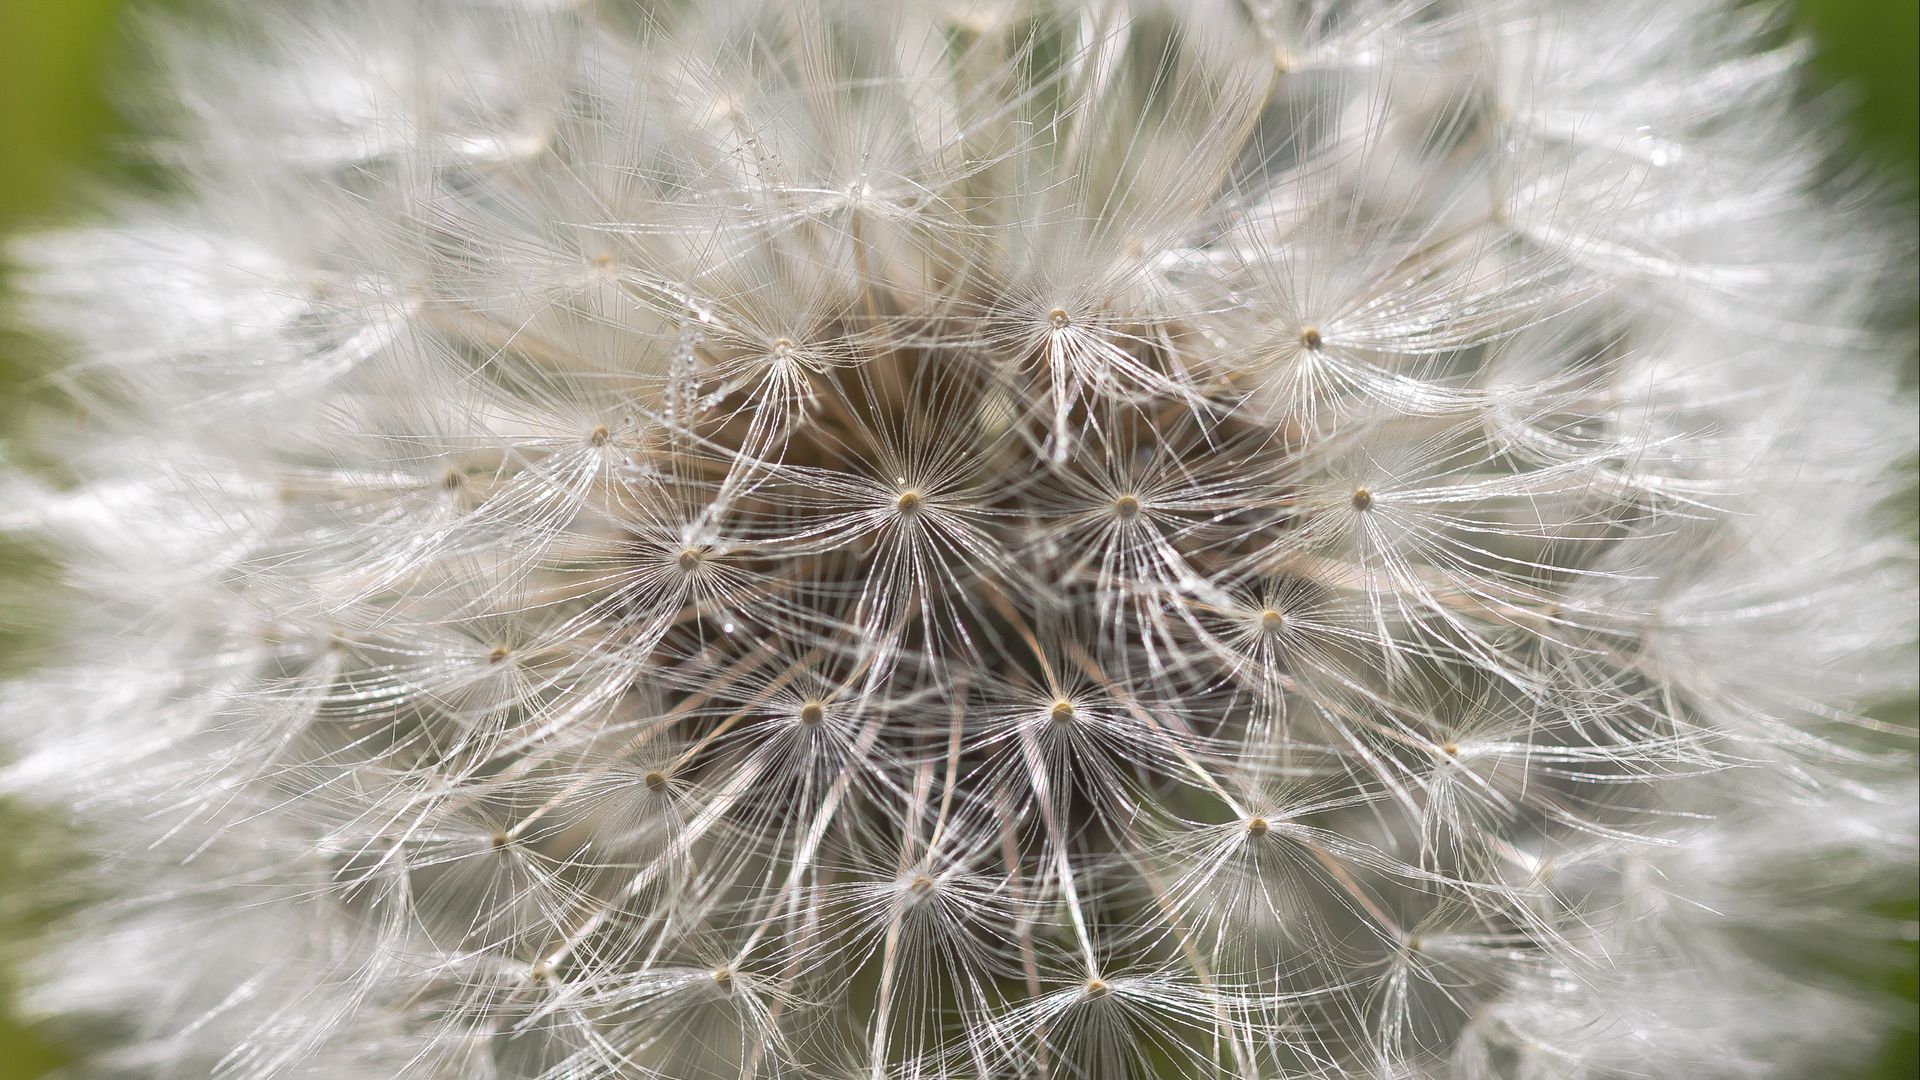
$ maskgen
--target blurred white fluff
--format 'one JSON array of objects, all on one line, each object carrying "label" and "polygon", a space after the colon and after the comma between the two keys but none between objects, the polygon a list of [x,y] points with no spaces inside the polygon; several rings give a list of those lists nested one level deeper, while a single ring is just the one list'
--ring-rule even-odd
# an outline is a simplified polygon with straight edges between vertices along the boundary
[{"label": "blurred white fluff", "polygon": [[1819,973],[1913,929],[1890,920],[1915,874],[1914,735],[1898,707],[1915,692],[1914,405],[1893,374],[1913,252],[1834,160],[1778,14],[1720,0],[1165,0],[273,0],[198,20],[146,28],[171,82],[149,117],[171,189],[14,245],[19,318],[67,350],[56,380],[78,407],[10,443],[0,524],[52,560],[31,672],[5,686],[0,791],[73,814],[99,876],[31,974],[29,1004],[93,1031],[97,1075],[170,1078],[1350,1078],[1826,1076],[1872,1049],[1886,1007]]}]

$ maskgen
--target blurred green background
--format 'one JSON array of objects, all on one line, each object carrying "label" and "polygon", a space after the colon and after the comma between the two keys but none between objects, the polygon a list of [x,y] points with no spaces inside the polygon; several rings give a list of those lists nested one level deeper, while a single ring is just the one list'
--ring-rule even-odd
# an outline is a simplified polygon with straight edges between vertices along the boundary
[{"label": "blurred green background", "polygon": [[[121,127],[106,93],[129,56],[118,22],[128,0],[0,0],[0,233],[61,210],[75,178],[125,165],[114,155],[114,133]],[[1798,17],[1819,44],[1818,66],[1825,79],[1856,102],[1850,138],[1892,178],[1920,216],[1920,53],[1920,0],[1799,0]],[[38,1080],[60,1065],[64,1054],[44,1036],[10,1021],[3,1006],[7,986],[0,974],[0,1080]],[[0,820],[0,944],[26,940],[32,932],[31,918],[4,901],[10,884],[29,874],[4,838],[16,818]],[[1915,1077],[1920,1058],[1911,1028],[1886,1048],[1871,1080],[1904,1080]],[[20,358],[0,356],[0,405],[19,391]],[[1915,1001],[1918,954],[1911,946],[1898,985],[1909,1003]]]}]

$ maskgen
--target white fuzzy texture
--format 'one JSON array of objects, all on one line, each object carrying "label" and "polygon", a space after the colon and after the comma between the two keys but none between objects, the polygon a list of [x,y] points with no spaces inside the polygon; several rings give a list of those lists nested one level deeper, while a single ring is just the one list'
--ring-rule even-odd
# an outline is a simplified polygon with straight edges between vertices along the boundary
[{"label": "white fuzzy texture", "polygon": [[1914,691],[1915,549],[1900,508],[1916,443],[1914,404],[1893,378],[1911,249],[1831,163],[1827,117],[1798,87],[1803,48],[1769,14],[1721,0],[273,0],[148,34],[171,82],[150,101],[167,194],[126,198],[104,222],[17,241],[19,312],[71,358],[55,377],[81,409],[10,443],[0,523],[52,559],[36,669],[4,687],[5,791],[73,814],[99,874],[32,974],[34,1007],[93,1025],[98,1074],[187,1080],[739,1078],[1736,1078],[1827,1075],[1872,1046],[1881,1007],[1821,972],[1911,929],[1883,918],[1914,872],[1914,739],[1897,706]]}]

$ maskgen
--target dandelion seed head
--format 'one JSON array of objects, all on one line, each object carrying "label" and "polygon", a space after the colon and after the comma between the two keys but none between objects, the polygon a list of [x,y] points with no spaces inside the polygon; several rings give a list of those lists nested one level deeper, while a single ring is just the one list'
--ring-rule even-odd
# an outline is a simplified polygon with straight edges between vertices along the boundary
[{"label": "dandelion seed head", "polygon": [[0,695],[0,792],[84,822],[90,903],[49,934],[26,1004],[116,1034],[87,1064],[105,1076],[753,1080],[1776,1077],[1823,1074],[1882,1026],[1883,1002],[1806,977],[1784,942],[1875,958],[1915,875],[1914,733],[1891,709],[1915,690],[1915,544],[1896,524],[1920,435],[1891,365],[1911,287],[1882,196],[1837,161],[1788,28],[1728,0],[1351,0],[1342,3],[500,0],[224,0],[190,20],[141,23],[156,60],[143,126],[164,191],[122,195],[87,223],[14,240],[19,320],[64,358],[47,380],[71,400],[6,446],[0,528],[58,571],[20,610],[49,640]]}]

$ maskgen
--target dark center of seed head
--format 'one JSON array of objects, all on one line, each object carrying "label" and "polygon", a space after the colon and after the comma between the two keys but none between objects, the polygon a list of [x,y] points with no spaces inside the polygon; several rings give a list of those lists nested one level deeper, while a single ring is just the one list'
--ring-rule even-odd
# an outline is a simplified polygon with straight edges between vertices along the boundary
[{"label": "dark center of seed head", "polygon": [[1319,351],[1324,344],[1322,335],[1316,327],[1307,327],[1300,332],[1300,341],[1303,347],[1312,351]]},{"label": "dark center of seed head", "polygon": [[808,726],[816,726],[822,722],[825,716],[825,708],[822,702],[814,701],[808,701],[802,705],[798,712],[798,718],[800,722]]},{"label": "dark center of seed head", "polygon": [[1360,511],[1365,511],[1371,508],[1374,502],[1374,497],[1370,490],[1364,487],[1354,489],[1351,499],[1351,503],[1354,509]]},{"label": "dark center of seed head", "polygon": [[1115,499],[1112,505],[1112,509],[1115,516],[1122,521],[1134,520],[1140,514],[1141,504],[1137,497],[1127,493]]}]

